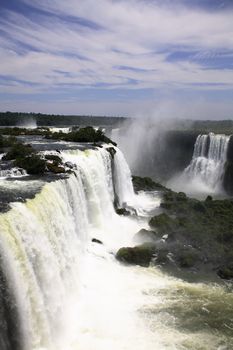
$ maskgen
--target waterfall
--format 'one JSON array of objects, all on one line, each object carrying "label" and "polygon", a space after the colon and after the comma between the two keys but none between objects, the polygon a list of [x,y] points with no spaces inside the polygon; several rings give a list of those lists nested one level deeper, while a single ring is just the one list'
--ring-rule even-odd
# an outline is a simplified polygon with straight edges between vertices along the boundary
[{"label": "waterfall", "polygon": [[120,150],[117,150],[117,151],[114,157],[114,171],[115,169],[114,177],[114,181],[119,204],[122,208],[128,205],[133,206],[137,205],[136,204],[135,196],[132,182],[131,177],[131,172],[123,154]]},{"label": "waterfall", "polygon": [[[74,163],[73,172],[67,179],[59,180],[46,184],[36,197],[23,203],[12,203],[10,211],[0,215],[0,318],[1,314],[1,295],[7,288],[10,292],[9,303],[15,306],[6,306],[11,311],[13,320],[17,320],[14,325],[17,338],[12,344],[6,340],[7,336],[0,336],[1,350],[39,350],[43,349],[62,350],[73,349],[72,343],[77,341],[77,330],[75,329],[80,309],[79,299],[82,288],[83,261],[87,250],[93,250],[91,240],[96,237],[104,242],[105,248],[110,254],[122,246],[128,245],[132,236],[142,225],[130,218],[120,217],[114,212],[114,181],[117,181],[116,190],[121,202],[133,201],[134,194],[129,169],[121,153],[117,149],[114,165],[116,169],[114,177],[112,173],[112,159],[110,154],[104,147],[97,150],[80,151],[76,150],[63,151],[59,154],[64,160]],[[115,259],[111,254],[107,258]],[[5,329],[9,326],[7,322]]]},{"label": "waterfall", "polygon": [[186,168],[184,172],[191,180],[196,179],[200,180],[204,184],[205,184],[213,191],[221,189],[222,180],[224,172],[224,166],[226,161],[228,145],[230,138],[230,136],[219,134],[210,133],[207,135],[198,135],[194,148],[193,156],[190,165]]}]

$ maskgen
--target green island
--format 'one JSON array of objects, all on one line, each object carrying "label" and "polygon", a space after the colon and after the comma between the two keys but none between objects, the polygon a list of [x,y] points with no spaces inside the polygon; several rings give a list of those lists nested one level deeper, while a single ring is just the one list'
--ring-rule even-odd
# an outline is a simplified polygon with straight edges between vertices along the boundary
[{"label": "green island", "polygon": [[133,182],[136,190],[156,190],[161,191],[162,199],[160,208],[163,212],[150,218],[148,231],[144,229],[135,234],[135,242],[141,242],[133,247],[123,247],[117,252],[116,257],[119,261],[129,264],[134,264],[149,267],[147,266],[159,265],[163,268],[179,275],[184,271],[197,275],[211,272],[221,278],[227,280],[233,278],[233,203],[232,199],[214,200],[209,196],[203,201],[187,197],[185,193],[181,192],[177,193],[166,188],[148,178],[133,177]]}]

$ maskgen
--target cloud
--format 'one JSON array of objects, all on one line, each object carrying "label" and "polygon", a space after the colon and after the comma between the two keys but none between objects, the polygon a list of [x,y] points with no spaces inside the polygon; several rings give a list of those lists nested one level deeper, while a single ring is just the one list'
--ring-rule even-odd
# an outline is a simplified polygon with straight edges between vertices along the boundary
[{"label": "cloud", "polygon": [[[190,7],[188,1],[118,0],[65,0],[21,0],[23,11],[5,8],[0,19],[0,30],[2,34],[0,41],[1,64],[0,69],[0,92],[18,95],[48,93],[53,98],[54,92],[77,94],[77,98],[85,89],[104,90],[114,91],[121,89],[121,91],[152,90],[157,97],[167,91],[176,93],[185,89],[192,91],[208,91],[210,95],[214,91],[233,91],[233,72],[231,61],[233,54],[233,11],[220,6],[218,11],[208,11],[200,6]],[[101,95],[101,100],[103,104],[115,98],[108,95],[108,101]]]}]

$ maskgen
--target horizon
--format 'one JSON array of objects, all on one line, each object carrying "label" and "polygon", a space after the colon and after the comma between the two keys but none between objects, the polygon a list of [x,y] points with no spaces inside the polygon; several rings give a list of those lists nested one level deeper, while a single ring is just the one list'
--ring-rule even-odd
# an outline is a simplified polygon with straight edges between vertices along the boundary
[{"label": "horizon", "polygon": [[96,2],[92,0],[69,0],[65,2],[58,0],[15,0],[2,0],[0,10],[0,48],[2,60],[0,68],[0,104],[2,110],[16,112],[23,109],[27,113],[40,113],[44,114],[108,116],[165,119],[173,118],[192,120],[233,120],[233,3],[229,0],[175,0],[123,0],[119,1],[103,0]]}]

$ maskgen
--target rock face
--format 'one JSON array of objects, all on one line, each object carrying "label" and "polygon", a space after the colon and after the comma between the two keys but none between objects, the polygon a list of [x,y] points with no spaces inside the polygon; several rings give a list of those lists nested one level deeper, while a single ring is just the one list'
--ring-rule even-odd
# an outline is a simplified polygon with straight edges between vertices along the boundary
[{"label": "rock face", "polygon": [[156,248],[154,244],[145,243],[145,244],[140,245],[133,247],[124,247],[118,250],[116,257],[117,260],[128,264],[139,265],[144,267],[148,267],[153,257],[156,252]]}]

